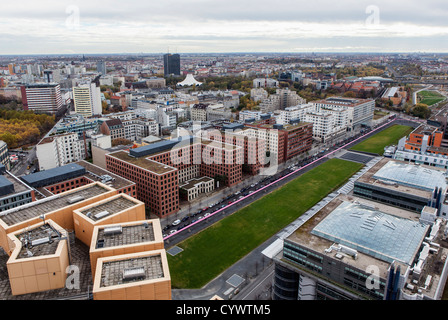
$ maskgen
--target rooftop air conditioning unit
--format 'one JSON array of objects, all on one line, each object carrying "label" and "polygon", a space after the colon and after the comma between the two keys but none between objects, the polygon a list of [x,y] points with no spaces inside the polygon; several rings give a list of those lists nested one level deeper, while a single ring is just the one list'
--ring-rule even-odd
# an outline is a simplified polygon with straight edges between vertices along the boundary
[{"label": "rooftop air conditioning unit", "polygon": [[68,199],[67,202],[71,204],[78,202],[84,199],[84,197],[79,195]]},{"label": "rooftop air conditioning unit", "polygon": [[106,209],[105,211],[102,211],[94,215],[95,219],[100,219],[110,214],[109,213]]},{"label": "rooftop air conditioning unit", "polygon": [[47,243],[51,240],[50,239],[49,237],[45,237],[45,238],[36,239],[31,241],[31,245],[34,246]]},{"label": "rooftop air conditioning unit", "polygon": [[121,234],[122,232],[122,227],[120,224],[119,226],[115,226],[109,227],[104,228],[104,235],[108,235]]}]

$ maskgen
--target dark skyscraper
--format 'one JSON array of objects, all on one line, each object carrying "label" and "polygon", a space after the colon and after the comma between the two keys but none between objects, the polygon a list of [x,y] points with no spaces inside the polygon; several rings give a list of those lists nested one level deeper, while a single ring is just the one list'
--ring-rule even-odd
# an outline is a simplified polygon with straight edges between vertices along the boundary
[{"label": "dark skyscraper", "polygon": [[107,64],[103,61],[98,61],[97,64],[97,72],[104,76],[105,75],[107,74],[106,65]]},{"label": "dark skyscraper", "polygon": [[164,75],[167,76],[171,74],[178,75],[180,75],[180,55],[178,54],[165,54],[164,57]]}]

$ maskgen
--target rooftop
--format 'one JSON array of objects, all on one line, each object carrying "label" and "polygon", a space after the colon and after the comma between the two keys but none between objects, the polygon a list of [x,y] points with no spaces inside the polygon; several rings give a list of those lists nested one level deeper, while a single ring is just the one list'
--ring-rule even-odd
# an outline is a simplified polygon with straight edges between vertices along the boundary
[{"label": "rooftop", "polygon": [[115,247],[132,244],[136,244],[155,241],[155,237],[153,221],[149,220],[142,223],[135,224],[131,225],[114,225],[113,228],[101,227],[98,229],[97,242],[96,249],[103,248]]},{"label": "rooftop", "polygon": [[101,272],[101,280],[100,287],[107,287],[135,282],[160,279],[165,277],[161,254],[154,251],[149,253],[147,256],[142,256],[128,259],[103,262]]},{"label": "rooftop", "polygon": [[336,243],[344,245],[357,251],[356,259],[347,255],[343,258],[345,263],[359,269],[364,270],[371,265],[379,266],[380,277],[386,278],[388,269],[392,260],[397,264],[401,265],[404,270],[410,265],[418,252],[429,227],[419,222],[419,214],[367,200],[340,194],[315,214],[286,239],[297,243],[319,253],[329,255],[335,254],[326,250]]},{"label": "rooftop", "polygon": [[431,167],[409,164],[403,162],[393,161],[389,161],[373,175],[373,178],[379,180],[388,181],[392,183],[396,183],[413,188],[432,192],[436,187],[445,190],[447,186],[446,180],[447,176],[445,171],[433,169]]},{"label": "rooftop", "polygon": [[98,221],[107,217],[138,205],[141,203],[135,199],[132,200],[123,194],[119,194],[119,195],[102,201],[87,208],[82,210],[77,211],[85,215],[94,221]]},{"label": "rooftop", "polygon": [[312,229],[311,234],[322,237],[328,240],[345,245],[371,256],[387,262],[399,261],[406,264],[411,264],[423,241],[429,226],[413,220],[392,215],[378,210],[374,207],[359,203],[343,201],[322,221]]},{"label": "rooftop", "polygon": [[74,201],[78,200],[77,202],[86,200],[111,191],[112,189],[107,188],[101,184],[95,183],[69,191],[25,205],[7,210],[0,214],[0,219],[9,226],[17,224],[33,218],[39,217],[40,215],[49,213],[71,205]]},{"label": "rooftop", "polygon": [[17,256],[17,259],[24,259],[38,256],[42,256],[55,254],[60,241],[62,236],[60,232],[50,225],[47,223],[45,224],[30,230],[15,235],[19,240],[23,239],[23,245],[27,240],[27,244],[22,246],[21,250]]},{"label": "rooftop", "polygon": [[172,167],[143,157],[137,158],[130,156],[128,152],[122,151],[112,153],[111,153],[106,156],[111,156],[141,168],[148,170],[157,174],[164,174],[168,172],[178,170]]},{"label": "rooftop", "polygon": [[[423,165],[413,165],[403,161],[393,160],[389,158],[383,158],[357,180],[359,182],[374,185],[382,188],[413,195],[420,197],[427,198],[431,198],[434,188],[434,182],[437,181],[441,182],[441,177],[444,171],[436,169],[437,168]],[[386,166],[388,162],[392,162],[391,165]],[[384,166],[385,170],[381,171]]]}]

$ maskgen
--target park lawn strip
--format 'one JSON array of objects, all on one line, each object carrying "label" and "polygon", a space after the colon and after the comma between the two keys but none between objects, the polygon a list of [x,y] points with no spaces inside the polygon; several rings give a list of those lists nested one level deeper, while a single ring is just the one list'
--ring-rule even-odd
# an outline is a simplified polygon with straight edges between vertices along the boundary
[{"label": "park lawn strip", "polygon": [[440,94],[436,92],[424,91],[422,91],[417,94],[423,98],[418,102],[430,106],[444,100],[446,98]]},{"label": "park lawn strip", "polygon": [[359,143],[353,146],[350,150],[374,153],[382,155],[385,147],[390,145],[397,144],[402,137],[407,135],[412,132],[413,128],[409,126],[401,125],[394,125],[382,131]]},{"label": "park lawn strip", "polygon": [[351,176],[362,168],[363,164],[336,159],[332,159],[307,172],[275,191],[214,224],[196,235],[195,235],[177,245],[185,250],[173,257],[168,254],[168,260],[173,288],[199,288],[203,286],[253,250],[258,246],[292,222],[331,192],[345,183]]}]

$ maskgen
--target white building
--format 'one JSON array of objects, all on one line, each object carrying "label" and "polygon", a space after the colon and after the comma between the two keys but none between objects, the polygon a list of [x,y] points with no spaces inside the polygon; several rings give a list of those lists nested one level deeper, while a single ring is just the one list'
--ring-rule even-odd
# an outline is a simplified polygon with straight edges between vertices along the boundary
[{"label": "white building", "polygon": [[259,105],[260,109],[263,113],[273,112],[275,110],[283,110],[286,108],[297,105],[306,103],[306,100],[301,97],[294,91],[287,89],[277,89],[275,94],[270,95],[267,99],[262,100],[261,104]]},{"label": "white building", "polygon": [[250,95],[252,100],[257,102],[265,99],[268,98],[268,93],[265,89],[261,88],[253,88],[252,90],[251,88]]},{"label": "white building", "polygon": [[223,104],[212,104],[207,107],[206,112],[206,121],[210,121],[224,119],[230,119],[232,116],[232,112],[228,110],[226,110]]},{"label": "white building", "polygon": [[38,159],[40,171],[46,170],[68,164],[68,163],[85,159],[86,155],[86,145],[84,144],[84,140],[78,138],[78,133],[68,133],[64,134],[47,137],[41,140],[36,146],[36,155]]},{"label": "white building", "polygon": [[257,121],[261,119],[261,115],[264,114],[260,111],[255,111],[245,110],[239,112],[239,121],[244,122],[247,120],[251,119],[255,119],[255,121]]},{"label": "white building", "polygon": [[348,121],[348,110],[340,107],[325,107],[311,103],[294,106],[279,111],[279,115],[277,117],[277,123],[284,124],[288,124],[292,120],[300,119],[300,121],[309,122],[313,122],[313,138],[322,142],[324,142],[331,138],[334,138],[343,134],[347,131]]},{"label": "white building", "polygon": [[[335,97],[331,97],[324,100],[310,102],[315,105],[318,111],[321,108],[336,110],[347,110],[347,126],[349,131],[350,131],[359,126],[362,125],[370,126],[372,122],[373,118],[375,103],[374,99],[359,99],[349,98]],[[339,121],[343,121],[342,117]]]},{"label": "white building", "polygon": [[271,88],[278,87],[279,83],[277,80],[269,78],[257,78],[253,80],[253,88],[262,88],[269,87]]},{"label": "white building", "polygon": [[75,87],[73,87],[73,98],[75,109],[75,113],[88,117],[93,115],[102,114],[101,94],[100,89],[96,84],[92,82],[82,83]]}]

